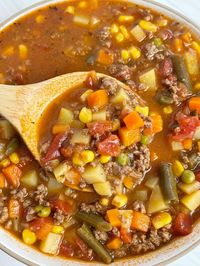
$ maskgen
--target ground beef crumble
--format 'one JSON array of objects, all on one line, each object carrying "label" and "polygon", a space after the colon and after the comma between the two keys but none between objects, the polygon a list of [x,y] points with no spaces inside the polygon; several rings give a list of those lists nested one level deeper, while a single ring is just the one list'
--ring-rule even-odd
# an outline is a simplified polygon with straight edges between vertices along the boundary
[{"label": "ground beef crumble", "polygon": [[80,206],[80,210],[83,211],[87,212],[88,214],[89,212],[103,214],[106,212],[107,208],[107,207],[102,206],[99,202],[95,202],[97,203],[91,204],[82,203]]}]

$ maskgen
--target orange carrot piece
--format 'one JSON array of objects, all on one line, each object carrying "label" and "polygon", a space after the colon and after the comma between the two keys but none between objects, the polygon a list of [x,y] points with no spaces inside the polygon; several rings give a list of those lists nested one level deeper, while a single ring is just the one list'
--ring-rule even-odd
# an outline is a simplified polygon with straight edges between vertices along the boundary
[{"label": "orange carrot piece", "polygon": [[0,175],[0,187],[1,189],[6,187],[6,181],[5,177],[1,172]]},{"label": "orange carrot piece", "polygon": [[119,237],[115,237],[109,241],[106,245],[108,249],[113,250],[117,250],[118,249],[122,246],[122,242],[120,238]]},{"label": "orange carrot piece", "polygon": [[22,206],[18,200],[14,199],[10,199],[8,205],[9,217],[12,219],[19,218],[22,212]]},{"label": "orange carrot piece", "polygon": [[152,122],[152,127],[150,128],[145,128],[144,130],[144,134],[146,135],[150,135],[158,133],[162,131],[163,129],[163,122],[162,117],[158,114],[152,114],[150,115]]},{"label": "orange carrot piece", "polygon": [[129,129],[125,127],[121,128],[120,128],[118,132],[119,136],[120,139],[123,145],[127,147],[128,146],[132,145],[140,141],[141,140],[141,136],[140,131],[139,129]]},{"label": "orange carrot piece", "polygon": [[2,171],[5,176],[7,180],[12,186],[16,188],[19,187],[20,183],[20,179],[22,175],[22,170],[21,172],[20,168],[16,165],[13,164],[3,169],[2,170]]},{"label": "orange carrot piece", "polygon": [[200,113],[200,97],[192,97],[191,99],[190,97],[189,103],[189,107],[191,111],[197,111],[197,113]]},{"label": "orange carrot piece", "polygon": [[59,124],[55,124],[52,129],[52,134],[56,135],[60,133],[69,132],[70,128],[70,126],[69,125]]},{"label": "orange carrot piece", "polygon": [[142,118],[140,116],[136,111],[133,111],[126,116],[125,117],[123,120],[125,124],[128,129],[139,129],[139,128],[144,126],[144,122]]},{"label": "orange carrot piece", "polygon": [[122,227],[120,230],[120,236],[122,241],[126,244],[130,244],[132,241],[132,236],[131,232],[128,231],[127,228]]},{"label": "orange carrot piece", "polygon": [[99,50],[97,58],[97,62],[101,64],[107,65],[111,65],[113,63],[114,59],[113,53],[111,53],[111,52],[107,50],[102,49],[100,50]]},{"label": "orange carrot piece", "polygon": [[186,139],[184,140],[183,141],[183,145],[184,149],[190,150],[192,147],[192,139]]},{"label": "orange carrot piece", "polygon": [[108,95],[106,91],[107,90],[98,90],[92,93],[88,96],[87,101],[89,106],[92,107],[102,108],[108,104]]},{"label": "orange carrot piece", "polygon": [[107,218],[110,224],[114,227],[120,227],[121,225],[121,223],[119,211],[118,209],[112,209],[108,210],[106,214],[107,214]]},{"label": "orange carrot piece", "polygon": [[132,222],[131,227],[132,229],[136,229],[143,232],[147,232],[149,228],[150,224],[150,217],[145,214],[135,211],[133,211]]}]

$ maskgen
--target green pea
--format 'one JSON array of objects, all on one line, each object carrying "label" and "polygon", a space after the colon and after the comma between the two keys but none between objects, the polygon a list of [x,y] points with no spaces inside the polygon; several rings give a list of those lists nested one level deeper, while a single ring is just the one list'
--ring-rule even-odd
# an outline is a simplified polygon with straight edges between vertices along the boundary
[{"label": "green pea", "polygon": [[146,145],[148,145],[149,141],[149,137],[147,136],[142,136],[141,138],[141,142],[140,140],[141,144]]},{"label": "green pea", "polygon": [[123,153],[121,153],[117,158],[118,165],[119,163],[122,167],[123,166],[127,165],[128,161],[128,157],[127,154]]},{"label": "green pea", "polygon": [[162,46],[163,43],[161,39],[159,38],[155,38],[153,42],[154,42],[154,44],[158,47]]},{"label": "green pea", "polygon": [[188,184],[192,183],[195,179],[195,174],[190,170],[185,170],[182,175],[181,178],[184,183]]},{"label": "green pea", "polygon": [[35,207],[35,211],[36,211],[38,216],[44,218],[49,216],[51,212],[51,208],[49,207],[45,207],[40,205]]}]

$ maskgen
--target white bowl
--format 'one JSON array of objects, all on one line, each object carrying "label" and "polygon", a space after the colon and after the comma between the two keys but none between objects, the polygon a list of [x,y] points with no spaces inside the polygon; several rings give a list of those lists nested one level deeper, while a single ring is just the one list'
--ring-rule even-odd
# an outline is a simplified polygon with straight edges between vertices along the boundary
[{"label": "white bowl", "polygon": [[[180,237],[175,239],[164,246],[154,251],[141,256],[137,256],[130,258],[123,259],[112,263],[112,266],[129,266],[140,265],[144,266],[157,265],[165,265],[182,256],[186,254],[200,243],[200,223],[197,221],[193,231],[190,235],[184,237]],[[25,245],[3,229],[0,227],[0,248],[11,256],[27,265],[52,266],[69,266],[88,265],[89,263],[81,261],[73,260],[69,260],[57,257],[49,256],[42,253],[26,245]],[[156,10],[188,26],[196,35],[200,37],[200,32],[195,24],[181,14],[174,10],[163,5],[150,0],[129,0],[129,2],[133,2],[137,4],[145,6]],[[47,0],[42,2],[25,9],[19,13],[0,24],[0,28],[1,30],[5,28],[11,24],[17,19],[39,8],[47,6],[47,5],[61,2],[63,1]],[[106,265],[98,262],[90,263],[91,265]]]}]

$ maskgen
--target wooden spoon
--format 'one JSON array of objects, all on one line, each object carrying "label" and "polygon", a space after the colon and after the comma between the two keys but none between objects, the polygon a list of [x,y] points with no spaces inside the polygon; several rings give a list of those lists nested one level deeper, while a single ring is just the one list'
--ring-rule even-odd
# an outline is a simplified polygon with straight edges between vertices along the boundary
[{"label": "wooden spoon", "polygon": [[[38,133],[38,129],[40,125],[40,120],[45,110],[51,103],[55,99],[73,88],[77,88],[82,85],[83,86],[89,72],[76,72],[56,77],[49,80],[34,84],[28,85],[19,86],[15,85],[0,85],[0,114],[6,118],[7,120],[11,122],[21,136],[36,160],[40,162],[39,142]],[[132,92],[129,87],[119,81],[115,79],[110,77],[110,78],[115,80],[123,88]],[[97,74],[97,76],[99,79],[107,76],[103,74]],[[140,101],[138,95],[134,94],[135,97]]]}]

